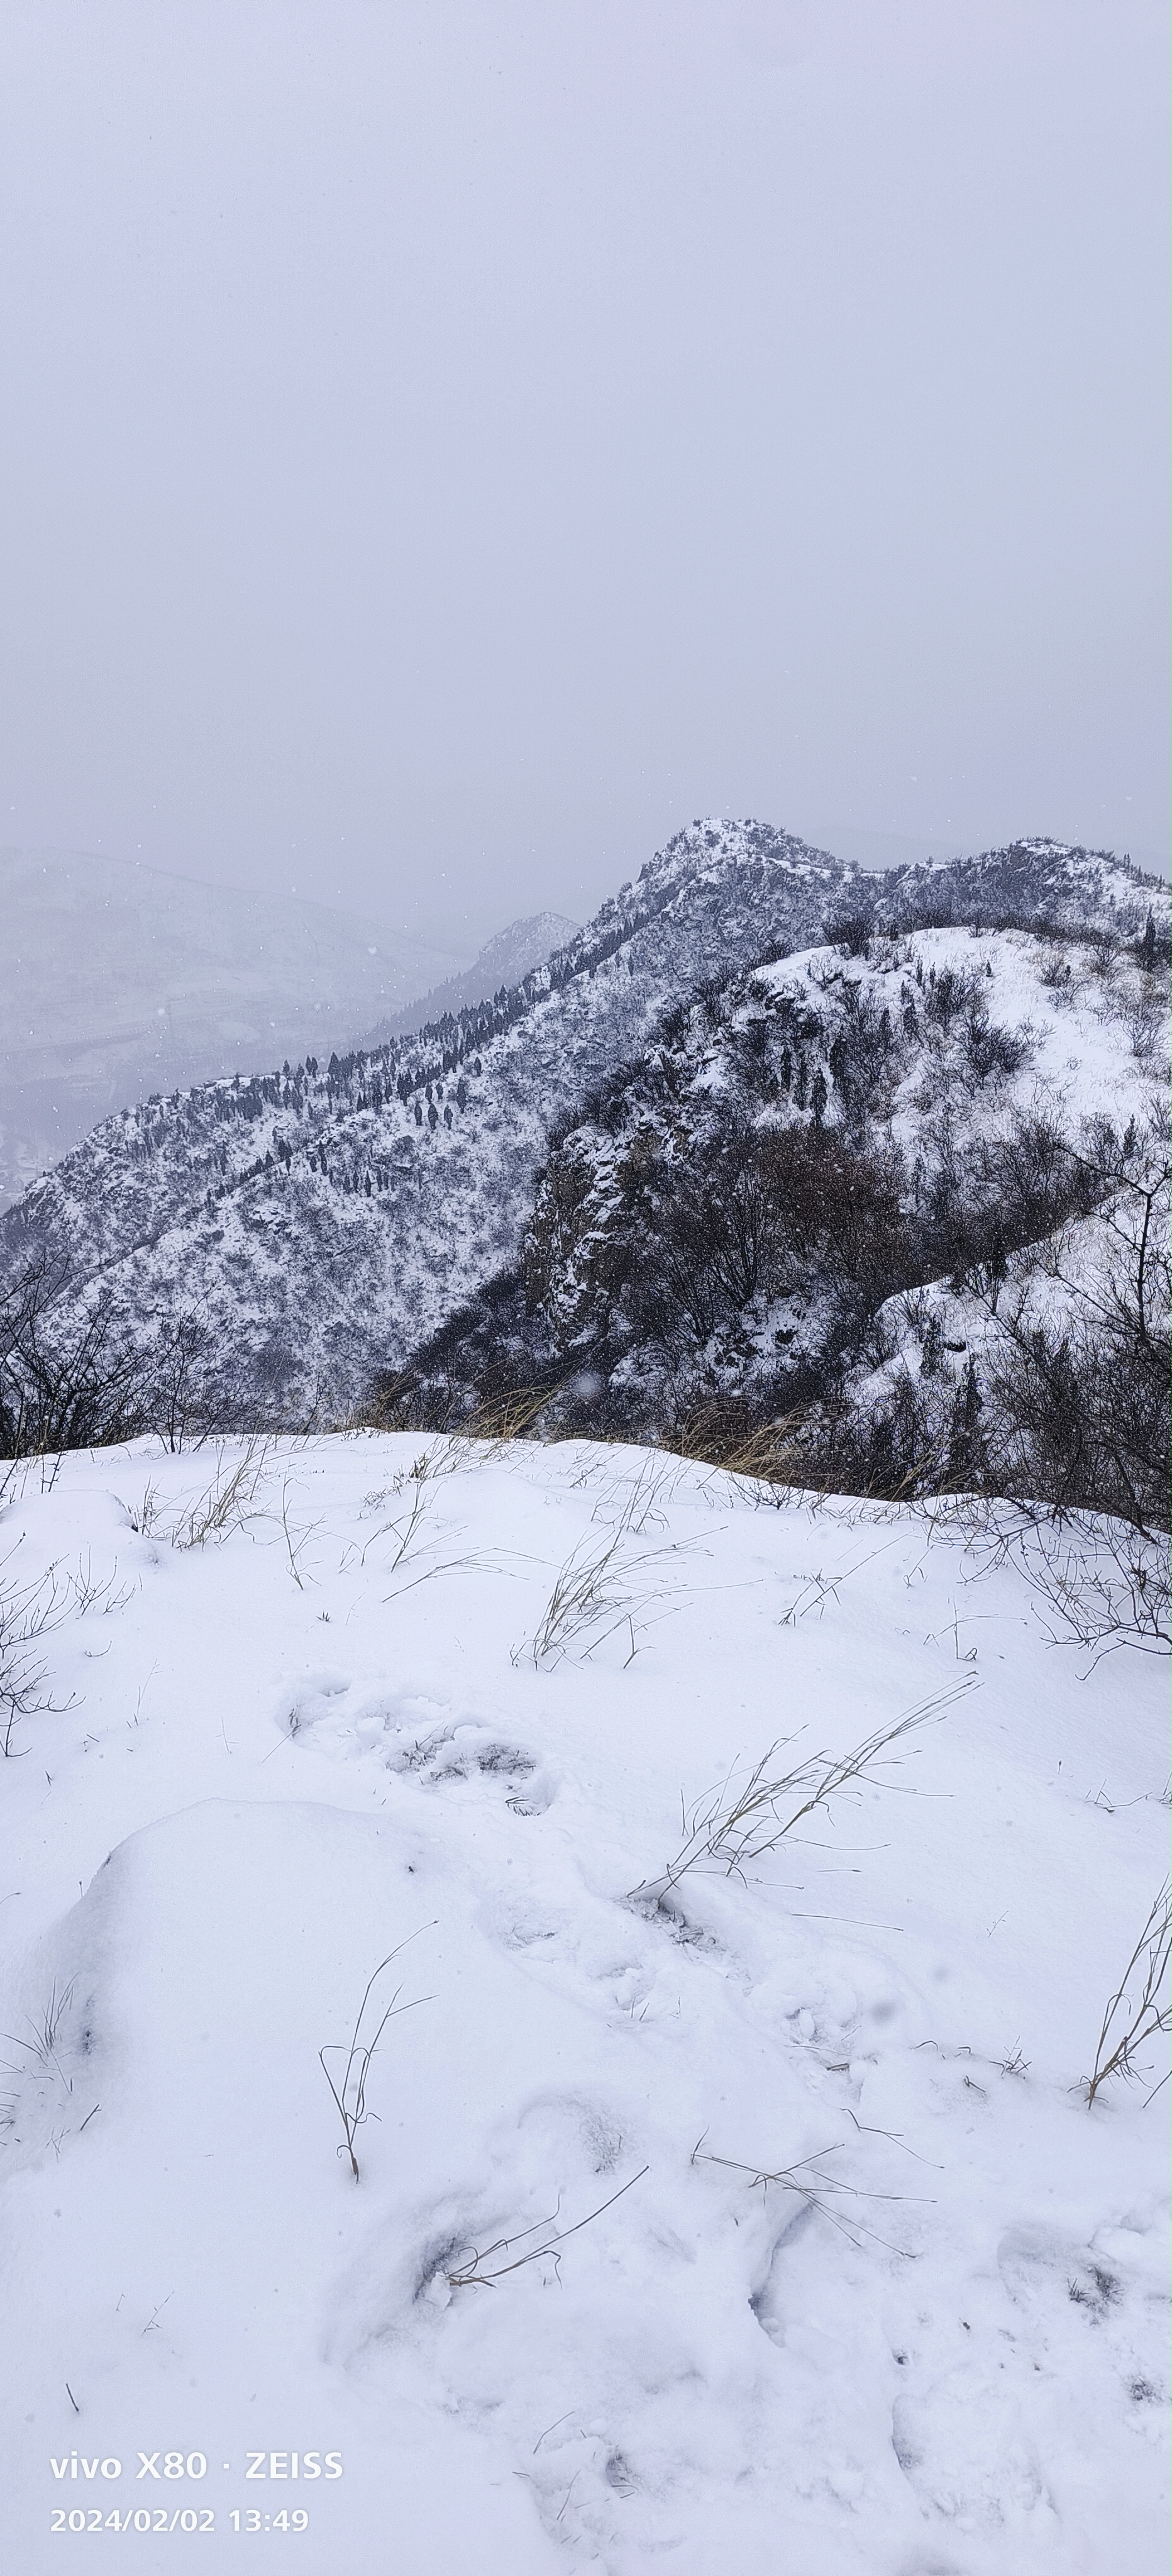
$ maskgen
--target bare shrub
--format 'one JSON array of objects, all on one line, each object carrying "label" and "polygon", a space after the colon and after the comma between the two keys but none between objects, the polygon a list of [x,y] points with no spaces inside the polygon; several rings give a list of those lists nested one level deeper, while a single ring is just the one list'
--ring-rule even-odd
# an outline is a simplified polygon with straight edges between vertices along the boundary
[{"label": "bare shrub", "polygon": [[1119,999],[1117,1007],[1130,1032],[1132,1054],[1139,1063],[1150,1063],[1160,1050],[1166,1059],[1169,1000],[1169,985],[1166,948],[1162,959],[1157,960],[1153,938],[1150,956],[1145,956],[1142,942],[1137,961],[1143,970],[1129,989]]},{"label": "bare shrub", "polygon": [[79,1556],[76,1570],[66,1578],[71,1596],[71,1606],[80,1618],[95,1610],[101,1615],[107,1615],[125,1606],[133,1596],[137,1586],[131,1583],[119,1584],[116,1558],[109,1576],[95,1576],[89,1550]]},{"label": "bare shrub", "polygon": [[20,1458],[119,1444],[153,1430],[173,1452],[208,1428],[201,1367],[211,1345],[205,1328],[190,1311],[166,1312],[146,1317],[147,1334],[130,1333],[106,1300],[71,1286],[68,1262],[41,1247],[0,1297],[0,1456]]},{"label": "bare shrub", "polygon": [[1169,1388],[1172,1381],[1172,1278],[1169,1261],[1169,1175],[1166,1168],[1133,1171],[1117,1164],[1100,1220],[1106,1258],[1090,1272],[1065,1276],[1060,1246],[1051,1264],[1070,1317],[1064,1329],[1035,1318],[1027,1299],[1000,1315],[1001,1332],[989,1365],[990,1390],[1004,1425],[1000,1478],[1003,1491],[1038,1495],[1060,1509],[1099,1511],[1125,1519],[1142,1531],[1168,1530],[1172,1458]]},{"label": "bare shrub", "polygon": [[[42,1640],[63,1623],[73,1605],[69,1581],[53,1566],[40,1578],[10,1589],[0,1582],[0,1753],[6,1760],[15,1757],[14,1734],[22,1721],[36,1714],[62,1714],[73,1702],[56,1702],[47,1688],[48,1668],[40,1649]],[[13,1550],[0,1568],[2,1577],[12,1560]]]},{"label": "bare shrub", "polygon": [[850,957],[867,957],[870,940],[875,928],[874,906],[863,905],[855,909],[843,913],[825,923],[825,935],[828,943],[838,946]]},{"label": "bare shrub", "polygon": [[76,1302],[68,1313],[59,1302],[67,1284],[65,1266],[39,1252],[0,1300],[0,1451],[13,1458],[116,1443],[136,1436],[144,1427],[139,1357],[119,1344],[108,1308],[100,1303],[88,1308]]},{"label": "bare shrub", "polygon": [[1172,1563],[1167,1535],[1150,1537],[1127,1525],[1087,1513],[1024,1512],[1012,1527],[1008,1543],[1022,1571],[1057,1623],[1050,1631],[1051,1642],[1070,1641],[1093,1652],[1094,1661],[1121,1644],[1166,1656],[1172,1646]]}]

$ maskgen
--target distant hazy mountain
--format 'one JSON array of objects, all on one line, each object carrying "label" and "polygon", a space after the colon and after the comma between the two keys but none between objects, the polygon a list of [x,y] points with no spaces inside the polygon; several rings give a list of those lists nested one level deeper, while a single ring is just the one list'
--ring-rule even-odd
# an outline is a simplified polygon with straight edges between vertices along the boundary
[{"label": "distant hazy mountain", "polygon": [[580,925],[558,913],[547,911],[510,923],[484,946],[472,965],[378,1022],[359,1042],[364,1050],[373,1050],[394,1037],[408,1034],[488,999],[502,989],[510,990],[574,937]]},{"label": "distant hazy mountain", "polygon": [[0,1204],[73,1147],[102,1117],[147,1097],[351,1041],[374,1017],[394,1012],[465,960],[349,914],[301,900],[235,892],[132,862],[85,854],[7,851],[0,861]]}]

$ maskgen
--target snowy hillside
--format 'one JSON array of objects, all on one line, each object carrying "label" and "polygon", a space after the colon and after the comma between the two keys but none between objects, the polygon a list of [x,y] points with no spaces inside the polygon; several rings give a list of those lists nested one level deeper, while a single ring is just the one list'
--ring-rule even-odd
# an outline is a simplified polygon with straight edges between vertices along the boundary
[{"label": "snowy hillside", "polygon": [[580,926],[565,915],[545,911],[510,923],[486,943],[470,966],[388,1016],[358,1040],[361,1051],[374,1051],[389,1039],[438,1022],[447,1014],[453,1016],[514,987],[573,938]]},{"label": "snowy hillside", "polygon": [[505,998],[365,1056],[304,1060],[276,1075],[208,1086],[109,1120],[2,1220],[3,1259],[10,1276],[39,1245],[68,1267],[64,1300],[72,1311],[88,1284],[129,1333],[150,1337],[156,1315],[181,1309],[197,1317],[208,1346],[208,1377],[230,1402],[305,1417],[316,1404],[333,1417],[359,1399],[376,1364],[405,1355],[471,1289],[516,1254],[549,1121],[639,1045],[673,996],[730,957],[754,958],[764,937],[802,946],[849,879],[837,864],[762,826],[696,826],[660,855],[561,952]]},{"label": "snowy hillside", "polygon": [[0,2152],[6,2415],[22,2437],[6,2464],[8,2565],[41,2576],[85,2530],[96,2564],[139,2562],[138,2534],[195,2532],[201,2567],[235,2569],[249,2533],[312,2576],[426,2568],[429,2576],[631,2576],[650,2565],[752,2576],[1026,2576],[1155,2576],[1166,2560],[1167,2038],[1085,2098],[1140,1998],[1144,1929],[1167,1867],[1165,1670],[1148,1656],[1055,1644],[1052,1600],[954,1509],[818,1504],[622,1446],[491,1446],[366,1435],[166,1455],[149,1442],[12,1471],[4,1495],[4,1588],[24,1587],[25,1682],[15,1705],[11,1617],[0,1966],[7,2100]]},{"label": "snowy hillside", "polygon": [[89,854],[0,852],[0,1204],[75,1145],[98,1120],[151,1094],[280,1060],[286,1052],[350,1042],[376,1015],[410,1000],[457,962],[409,937],[296,897],[276,900],[178,877],[141,864]]},{"label": "snowy hillside", "polygon": [[3,1264],[10,1280],[43,1252],[64,1315],[100,1311],[112,1330],[149,1345],[161,1319],[191,1321],[206,1400],[232,1419],[337,1419],[362,1398],[376,1369],[396,1366],[520,1249],[547,1133],[623,1062],[640,1058],[666,1010],[706,980],[806,946],[878,905],[888,917],[1081,918],[1136,936],[1157,893],[1103,857],[1039,842],[935,871],[912,870],[863,881],[830,858],[760,824],[704,823],[683,832],[572,941],[510,994],[364,1056],[285,1062],[282,1072],[178,1095],[106,1122],[3,1222]]},{"label": "snowy hillside", "polygon": [[868,890],[874,889],[874,919],[896,926],[934,916],[941,922],[1016,922],[1021,926],[1040,921],[1071,927],[1092,923],[1126,937],[1136,934],[1150,906],[1166,936],[1170,905],[1169,886],[1107,852],[1091,852],[1046,838],[1033,838],[990,852],[943,861],[918,862],[861,880],[864,911]]},{"label": "snowy hillside", "polygon": [[[1168,1115],[1167,968],[1098,940],[1015,931],[939,929],[872,936],[857,952],[829,945],[727,979],[667,1015],[645,1057],[598,1088],[585,1115],[561,1125],[540,1174],[520,1262],[444,1326],[387,1394],[418,1418],[447,1423],[511,1390],[551,1389],[560,1426],[647,1436],[724,1417],[732,1434],[821,1401],[820,1443],[831,1395],[898,1436],[899,1457],[854,1460],[881,1478],[948,1449],[950,1404],[973,1351],[989,1357],[989,1326],[1010,1265],[1057,1255],[1056,1228],[1156,1190],[1160,1210],[1148,1266],[1147,1338],[1167,1333],[1166,1188]],[[1041,1307],[1008,1284],[997,1329]],[[956,1296],[926,1292],[946,1274],[967,1291],[970,1326],[960,1330]],[[896,1425],[912,1346],[916,1398]],[[797,1482],[821,1482],[812,1454],[792,1461]],[[847,1464],[840,1439],[828,1481],[839,1482]]]}]

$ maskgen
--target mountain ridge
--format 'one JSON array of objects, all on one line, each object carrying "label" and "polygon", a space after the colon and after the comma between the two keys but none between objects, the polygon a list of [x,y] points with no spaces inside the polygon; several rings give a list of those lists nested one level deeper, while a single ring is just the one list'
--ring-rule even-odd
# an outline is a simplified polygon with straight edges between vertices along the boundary
[{"label": "mountain ridge", "polygon": [[357,1052],[375,1052],[390,1040],[436,1024],[446,1015],[453,1015],[516,986],[526,974],[573,938],[581,926],[567,916],[547,910],[509,922],[486,943],[470,966],[428,990],[380,1021],[354,1042]]},{"label": "mountain ridge", "polygon": [[0,1222],[0,1254],[10,1281],[31,1258],[43,1257],[75,1312],[101,1305],[122,1332],[147,1344],[163,1317],[189,1316],[208,1400],[247,1416],[337,1418],[356,1405],[376,1371],[399,1363],[479,1285],[518,1256],[547,1132],[603,1078],[644,1051],[663,1011],[712,976],[809,946],[855,920],[1016,915],[1080,922],[1116,937],[1137,936],[1149,906],[1166,915],[1168,894],[1113,857],[1043,840],[970,859],[866,875],[766,824],[702,819],[677,835],[565,945],[508,993],[369,1052],[284,1064],[280,1072],[208,1085],[109,1119]]}]

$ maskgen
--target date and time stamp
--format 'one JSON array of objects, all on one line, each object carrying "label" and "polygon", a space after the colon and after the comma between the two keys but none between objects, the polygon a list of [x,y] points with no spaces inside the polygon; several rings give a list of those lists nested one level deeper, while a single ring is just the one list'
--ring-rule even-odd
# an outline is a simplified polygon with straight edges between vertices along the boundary
[{"label": "date and time stamp", "polygon": [[[206,2487],[195,2501],[191,2487],[199,2488],[209,2472],[208,2456],[202,2451],[140,2451],[128,2466],[117,2455],[91,2456],[75,2449],[60,2457],[50,2456],[49,2467],[61,2499],[50,2506],[51,2533],[114,2532],[204,2534],[226,2529],[236,2534],[303,2533],[311,2526],[309,2505],[271,2494],[224,2508],[206,2502]],[[219,2474],[264,2487],[337,2482],[345,2473],[340,2450],[302,2450],[245,2451],[242,2462],[222,2461]],[[110,2490],[125,2479],[144,2492],[124,2503]],[[172,2490],[164,2500],[151,2489],[165,2483]]]}]

